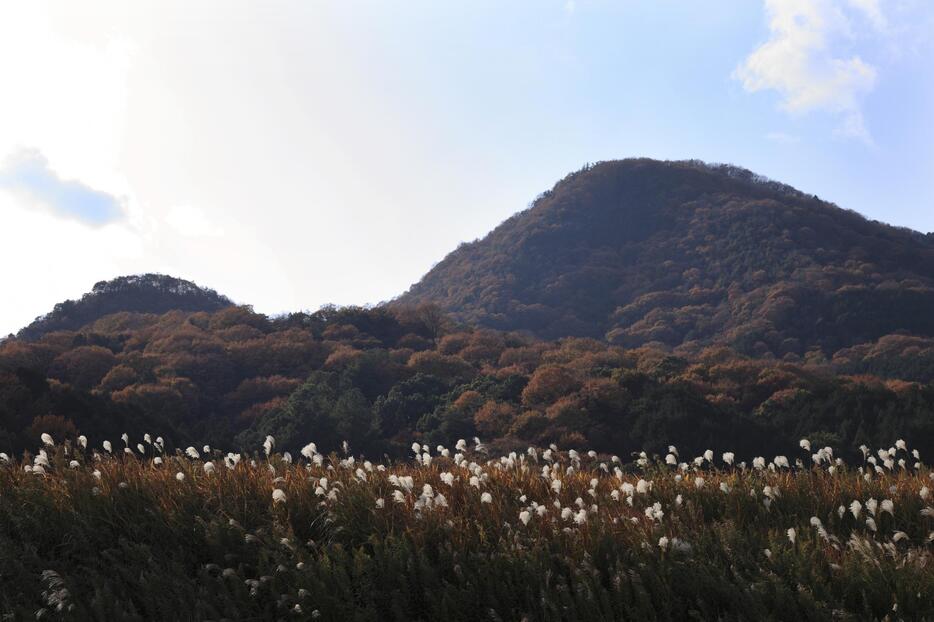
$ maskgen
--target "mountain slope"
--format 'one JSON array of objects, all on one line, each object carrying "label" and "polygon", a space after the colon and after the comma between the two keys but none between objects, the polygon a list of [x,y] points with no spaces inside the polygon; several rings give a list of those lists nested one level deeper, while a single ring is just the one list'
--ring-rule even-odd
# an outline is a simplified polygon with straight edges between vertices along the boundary
[{"label": "mountain slope", "polygon": [[91,291],[78,300],[70,300],[57,304],[50,313],[37,319],[17,333],[18,338],[24,340],[35,340],[50,332],[64,330],[75,330],[107,315],[119,312],[132,312],[161,314],[171,310],[190,311],[214,311],[234,305],[231,300],[210,289],[200,287],[192,282],[160,274],[144,274],[120,277],[109,281],[97,282]]},{"label": "mountain slope", "polygon": [[655,342],[688,350],[724,343],[748,354],[799,357],[818,347],[826,354],[899,331],[934,336],[934,236],[884,225],[736,167],[695,162],[664,162],[642,159],[599,163],[572,174],[537,199],[531,208],[508,219],[483,239],[459,247],[395,302],[401,304],[435,303],[464,321],[500,329],[527,330],[547,339],[570,335],[603,337],[621,345],[634,346]]}]

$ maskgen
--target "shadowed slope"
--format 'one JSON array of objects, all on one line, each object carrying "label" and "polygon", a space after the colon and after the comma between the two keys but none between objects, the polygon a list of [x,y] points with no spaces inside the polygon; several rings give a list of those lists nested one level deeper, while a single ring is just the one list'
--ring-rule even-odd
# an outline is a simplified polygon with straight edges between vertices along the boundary
[{"label": "shadowed slope", "polygon": [[654,342],[691,349],[718,343],[728,344],[746,353],[802,356],[815,347],[829,353],[899,331],[931,336],[934,332],[934,240],[932,236],[875,222],[739,168],[690,162],[664,162],[642,159],[599,163],[572,174],[538,198],[530,208],[510,218],[481,240],[460,246],[396,301],[401,304],[435,302],[462,320],[500,329],[530,331],[546,339],[572,335],[602,337],[629,347]]},{"label": "shadowed slope", "polygon": [[160,314],[171,310],[190,311],[214,311],[234,305],[232,301],[211,289],[199,287],[195,283],[165,275],[152,274],[119,277],[109,281],[97,282],[91,291],[78,300],[70,300],[57,304],[50,313],[39,318],[18,332],[17,338],[27,340],[35,340],[50,332],[64,330],[76,330],[107,315],[120,312],[131,312]]}]

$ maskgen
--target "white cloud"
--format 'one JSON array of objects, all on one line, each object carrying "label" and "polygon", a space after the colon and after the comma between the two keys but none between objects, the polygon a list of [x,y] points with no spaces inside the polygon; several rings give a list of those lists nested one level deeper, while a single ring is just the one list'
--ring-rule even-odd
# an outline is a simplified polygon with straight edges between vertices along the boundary
[{"label": "white cloud", "polygon": [[54,214],[75,219],[88,225],[101,225],[121,219],[124,215],[122,201],[113,195],[92,188],[77,180],[64,179],[55,171],[50,168],[48,161],[42,153],[37,150],[19,150],[7,158],[0,166],[0,188],[4,188],[16,194],[27,203],[48,210]]},{"label": "white cloud", "polygon": [[782,107],[791,114],[801,114],[815,110],[829,111],[840,116],[841,124],[836,133],[871,142],[871,136],[866,126],[860,106],[861,98],[874,89],[877,79],[877,69],[856,54],[840,54],[836,47],[853,39],[854,27],[846,8],[855,9],[878,27],[884,26],[885,20],[876,0],[848,0],[846,7],[835,0],[765,0],[765,7],[769,20],[770,38],[751,53],[736,70],[734,75],[748,92],[775,90],[782,96]]}]

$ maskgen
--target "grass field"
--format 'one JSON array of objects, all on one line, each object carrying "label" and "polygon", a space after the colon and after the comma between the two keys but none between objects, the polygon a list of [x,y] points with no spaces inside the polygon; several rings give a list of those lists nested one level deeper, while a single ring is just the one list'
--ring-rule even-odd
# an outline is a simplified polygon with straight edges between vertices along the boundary
[{"label": "grass field", "polygon": [[730,454],[639,456],[617,458],[553,448],[494,458],[473,442],[452,449],[414,447],[412,460],[378,465],[342,454],[321,455],[310,445],[297,456],[277,453],[272,439],[254,455],[233,455],[203,447],[166,455],[157,441],[89,445],[83,440],[61,443],[47,437],[44,449],[21,460],[0,457],[0,619],[61,620],[795,620],[934,619],[932,472],[901,441],[891,449],[870,452],[857,464],[845,464],[826,449],[802,447],[800,455],[735,462]]}]

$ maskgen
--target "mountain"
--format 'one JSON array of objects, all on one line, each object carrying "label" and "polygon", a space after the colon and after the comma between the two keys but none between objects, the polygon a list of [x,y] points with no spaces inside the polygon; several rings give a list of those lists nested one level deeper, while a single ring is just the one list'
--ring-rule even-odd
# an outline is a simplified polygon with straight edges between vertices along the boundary
[{"label": "mountain", "polygon": [[67,300],[56,305],[50,313],[40,317],[17,333],[17,339],[35,341],[51,331],[76,330],[105,316],[120,312],[131,312],[161,314],[171,310],[188,311],[214,311],[234,305],[231,300],[211,289],[200,287],[193,282],[159,274],[149,274],[126,276],[96,283],[91,291],[77,300]]},{"label": "mountain", "polygon": [[482,240],[458,248],[398,301],[373,308],[331,308],[270,318],[189,282],[155,274],[102,282],[79,301],[68,301],[0,346],[0,451],[12,455],[35,447],[44,432],[55,438],[119,439],[126,432],[136,442],[146,433],[166,436],[172,449],[190,444],[254,451],[271,435],[278,450],[298,451],[311,440],[323,451],[338,450],[345,440],[366,456],[409,456],[412,440],[434,447],[477,436],[499,452],[553,444],[627,456],[642,449],[664,452],[671,442],[691,456],[710,448],[736,450],[737,456],[794,454],[802,437],[859,458],[859,445],[885,447],[903,437],[925,454],[934,451],[934,245],[933,237],[877,223],[740,168],[699,163],[633,160],[598,164],[571,175]]},{"label": "mountain", "polygon": [[511,217],[481,240],[459,246],[393,304],[435,303],[463,322],[505,330],[525,330],[543,338],[589,336],[632,347],[653,343],[687,354],[715,344],[727,345],[745,354],[789,358],[830,356],[841,349],[875,341],[889,334],[934,335],[934,235],[885,225],[737,167],[691,161],[669,162],[636,159],[598,163],[569,175],[536,199],[530,208]]}]

